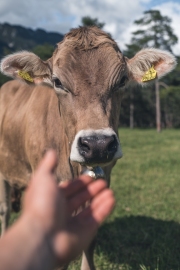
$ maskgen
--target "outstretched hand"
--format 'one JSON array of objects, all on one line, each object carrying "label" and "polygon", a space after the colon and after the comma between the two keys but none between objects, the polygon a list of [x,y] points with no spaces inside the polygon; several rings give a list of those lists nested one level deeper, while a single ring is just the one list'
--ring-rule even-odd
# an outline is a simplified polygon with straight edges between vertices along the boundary
[{"label": "outstretched hand", "polygon": [[[95,235],[98,228],[111,212],[115,204],[115,200],[112,191],[108,189],[105,180],[94,180],[88,176],[83,175],[71,182],[65,182],[59,185],[57,183],[54,172],[57,162],[55,151],[49,151],[45,156],[34,175],[25,196],[23,217],[33,223],[38,230],[45,235],[52,253],[59,262],[64,263],[68,262],[79,254],[82,250],[87,248]],[[89,200],[91,200],[91,204],[74,217],[72,213]]]}]

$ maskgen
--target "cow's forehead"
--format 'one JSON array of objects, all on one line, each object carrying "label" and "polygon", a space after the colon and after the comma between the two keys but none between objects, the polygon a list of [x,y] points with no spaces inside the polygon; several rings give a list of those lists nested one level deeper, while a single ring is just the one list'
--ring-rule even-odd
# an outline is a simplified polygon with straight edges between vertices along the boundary
[{"label": "cow's forehead", "polygon": [[115,41],[106,33],[100,29],[96,27],[79,27],[81,28],[73,29],[66,35],[65,36],[64,40],[58,44],[58,48],[62,47],[63,46],[77,49],[86,50],[90,50],[94,48],[96,48],[106,43],[108,43],[112,45],[117,47],[117,45]]},{"label": "cow's forehead", "polygon": [[126,64],[124,58],[120,52],[115,50],[112,46],[104,44],[103,46],[86,51],[82,51],[77,49],[68,50],[67,49],[65,53],[59,52],[53,61],[53,72],[60,80],[66,84],[69,81],[73,82],[73,86],[71,88],[78,86],[83,83],[93,87],[100,86],[103,90],[113,87],[121,78],[126,72]]},{"label": "cow's forehead", "polygon": [[99,69],[99,65],[103,66],[109,65],[109,66],[114,63],[116,63],[120,65],[122,65],[125,63],[124,58],[121,52],[116,50],[114,47],[108,44],[103,44],[102,46],[88,50],[82,50],[73,48],[71,49],[67,48],[62,50],[60,49],[53,58],[53,65],[62,68],[65,66],[70,64],[73,65],[93,66],[94,68],[98,67]]},{"label": "cow's forehead", "polygon": [[124,75],[126,68],[126,63],[124,58],[122,54],[115,41],[109,37],[106,33],[97,28],[79,28],[76,29],[66,36],[64,40],[59,44],[57,49],[53,56],[53,72],[60,80],[63,74],[70,80],[77,78],[75,83],[79,80],[87,81],[90,85],[97,85],[97,83],[103,85],[115,84],[117,79]]},{"label": "cow's forehead", "polygon": [[87,61],[89,60],[89,64],[96,65],[96,58],[99,62],[102,58],[102,61],[107,62],[104,60],[111,61],[109,60],[116,61],[124,62],[123,56],[119,48],[116,43],[108,34],[104,32],[100,29],[96,27],[79,27],[81,28],[74,29],[69,33],[65,37],[63,41],[58,44],[58,47],[53,56],[54,60],[54,65],[62,66],[63,61],[63,65],[70,61],[73,63],[73,57],[76,62]]}]

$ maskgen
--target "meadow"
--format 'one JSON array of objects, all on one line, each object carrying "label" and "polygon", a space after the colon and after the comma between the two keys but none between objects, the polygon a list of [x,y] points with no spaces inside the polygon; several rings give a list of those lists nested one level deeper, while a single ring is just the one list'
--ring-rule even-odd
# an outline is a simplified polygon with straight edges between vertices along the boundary
[{"label": "meadow", "polygon": [[[123,153],[123,158],[119,160],[113,170],[111,182],[111,187],[114,191],[117,201],[115,210],[108,220],[101,227],[98,234],[95,258],[96,265],[98,270],[174,270],[180,270],[180,130],[164,130],[159,134],[154,130],[140,130],[120,129],[119,131]],[[71,264],[71,270],[75,270],[80,269],[78,261]]]},{"label": "meadow", "polygon": [[[112,172],[111,187],[114,191],[117,203],[114,211],[107,221],[103,224],[98,233],[96,250],[95,255],[95,262],[98,270],[180,270],[180,130],[164,130],[159,134],[154,130],[141,130],[119,129],[121,143],[123,151],[123,158],[118,161]],[[69,270],[80,270],[80,261],[78,260],[70,265]],[[11,222],[17,217],[12,215]]]}]

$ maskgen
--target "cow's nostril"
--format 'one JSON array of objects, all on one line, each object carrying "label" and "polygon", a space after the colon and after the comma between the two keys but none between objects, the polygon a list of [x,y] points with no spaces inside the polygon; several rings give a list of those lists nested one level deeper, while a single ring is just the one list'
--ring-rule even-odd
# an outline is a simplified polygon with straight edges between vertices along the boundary
[{"label": "cow's nostril", "polygon": [[79,141],[79,147],[81,150],[82,151],[86,152],[86,154],[89,150],[90,151],[89,143],[86,139],[82,138],[80,138]]},{"label": "cow's nostril", "polygon": [[113,152],[114,153],[117,149],[117,141],[115,136],[112,136],[111,142],[109,143],[108,148],[108,152]]}]

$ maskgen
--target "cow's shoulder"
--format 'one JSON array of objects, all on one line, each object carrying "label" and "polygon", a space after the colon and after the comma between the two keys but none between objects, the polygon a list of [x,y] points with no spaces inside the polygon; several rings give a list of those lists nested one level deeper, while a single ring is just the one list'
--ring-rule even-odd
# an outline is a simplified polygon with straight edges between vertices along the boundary
[{"label": "cow's shoulder", "polygon": [[12,101],[13,99],[15,105],[16,101],[18,104],[21,99],[21,102],[27,100],[30,96],[32,92],[34,87],[32,87],[25,83],[18,80],[12,80],[7,82],[1,87],[0,92],[0,100],[1,104],[4,103],[8,103]]},{"label": "cow's shoulder", "polygon": [[10,93],[12,94],[17,92],[20,87],[21,89],[21,87],[26,85],[18,80],[11,80],[2,85],[1,89],[1,93],[2,91],[8,93],[8,94]]},{"label": "cow's shoulder", "polygon": [[32,91],[30,86],[25,83],[18,80],[11,80],[2,85],[1,90],[0,88],[1,99],[3,95],[7,96],[15,96],[18,92],[23,91],[25,92]]}]

